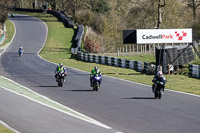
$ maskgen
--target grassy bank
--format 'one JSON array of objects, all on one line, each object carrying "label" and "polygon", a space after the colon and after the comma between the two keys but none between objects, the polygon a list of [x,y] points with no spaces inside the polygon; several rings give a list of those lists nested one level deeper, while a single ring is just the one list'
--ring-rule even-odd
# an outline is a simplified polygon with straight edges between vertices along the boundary
[{"label": "grassy bank", "polygon": [[[73,30],[72,29],[64,28],[63,24],[57,21],[57,19],[52,16],[48,14],[30,13],[28,13],[29,15],[38,17],[39,18],[46,22],[46,23],[48,27],[48,38],[45,46],[41,52],[40,55],[44,58],[51,61],[56,63],[63,62],[64,65],[67,66],[90,72],[92,68],[97,64],[105,76],[106,75],[124,79],[149,85],[153,85],[152,84],[153,75],[148,75],[140,73],[130,69],[121,68],[109,66],[98,64],[79,61],[72,59],[70,59],[70,50],[71,42],[73,34]],[[200,95],[200,81],[199,79],[191,78],[188,77],[183,75],[166,75],[166,77],[168,81],[166,85],[166,88],[191,93]],[[150,59],[141,58],[139,57],[135,57],[139,59],[137,60],[143,61],[154,60],[153,57],[149,57]]]},{"label": "grassy bank", "polygon": [[118,58],[126,59],[127,60],[131,60],[144,62],[148,62],[148,63],[152,62],[156,62],[155,57],[153,54],[147,54],[145,55],[139,55],[125,56],[119,56]]},{"label": "grassy bank", "polygon": [[0,124],[0,133],[13,133],[15,132],[11,131]]},{"label": "grassy bank", "polygon": [[11,40],[14,34],[14,26],[11,22],[10,20],[6,20],[5,24],[6,26],[6,36],[5,41],[1,44],[0,45],[0,50],[5,48],[6,46]]}]

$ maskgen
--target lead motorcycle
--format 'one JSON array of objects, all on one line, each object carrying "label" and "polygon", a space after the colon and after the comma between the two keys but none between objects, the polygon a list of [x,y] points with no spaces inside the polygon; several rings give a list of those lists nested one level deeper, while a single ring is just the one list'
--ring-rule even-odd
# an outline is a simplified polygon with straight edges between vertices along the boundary
[{"label": "lead motorcycle", "polygon": [[95,74],[92,78],[93,91],[98,91],[98,90],[100,87],[100,85],[102,81],[102,76],[99,74]]},{"label": "lead motorcycle", "polygon": [[164,82],[163,78],[161,79],[155,83],[154,92],[155,99],[159,98],[160,100],[164,92]]},{"label": "lead motorcycle", "polygon": [[64,71],[62,70],[60,71],[59,71],[57,76],[58,80],[57,78],[58,86],[61,86],[62,88],[64,81],[65,83],[65,77],[66,75]]}]

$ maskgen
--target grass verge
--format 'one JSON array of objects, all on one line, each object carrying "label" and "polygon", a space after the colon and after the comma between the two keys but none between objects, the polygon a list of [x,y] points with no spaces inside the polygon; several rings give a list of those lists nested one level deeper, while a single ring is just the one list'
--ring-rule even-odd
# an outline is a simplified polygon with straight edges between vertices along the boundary
[{"label": "grass verge", "polygon": [[[32,13],[28,13],[28,15],[34,16],[39,18],[43,20],[47,24],[48,28],[48,38],[45,46],[42,50],[40,54],[42,57],[48,60],[56,63],[63,62],[64,65],[67,66],[85,71],[90,72],[93,67],[98,64],[94,63],[90,63],[74,60],[75,59],[70,59],[70,50],[71,42],[73,35],[73,31],[72,29],[64,28],[63,24],[57,21],[57,19],[52,16],[48,14]],[[153,75],[148,75],[138,72],[134,70],[123,68],[108,66],[99,64],[98,65],[104,75],[115,77],[128,80],[145,84],[149,85],[153,85],[152,84]],[[200,80],[198,79],[192,78],[182,75],[166,75],[166,77],[168,81],[166,84],[166,88],[173,90],[181,91],[195,94],[200,95]],[[146,61],[148,59],[141,59],[141,58],[138,60],[142,61]],[[24,11],[23,14],[25,14]]]},{"label": "grass verge", "polygon": [[0,124],[0,133],[13,133],[15,132],[11,131],[3,126],[3,125]]},{"label": "grass verge", "polygon": [[14,34],[14,30],[15,32],[14,27],[14,26],[11,22],[10,20],[6,20],[5,24],[6,26],[6,31],[7,29],[6,34],[7,32],[6,37],[3,43],[1,44],[0,45],[0,50],[4,49],[11,40]]},{"label": "grass verge", "polygon": [[148,63],[152,62],[156,62],[155,57],[153,54],[147,54],[143,55],[139,55],[125,56],[120,56],[116,58],[120,58],[128,60],[131,60],[144,62],[148,62]]}]

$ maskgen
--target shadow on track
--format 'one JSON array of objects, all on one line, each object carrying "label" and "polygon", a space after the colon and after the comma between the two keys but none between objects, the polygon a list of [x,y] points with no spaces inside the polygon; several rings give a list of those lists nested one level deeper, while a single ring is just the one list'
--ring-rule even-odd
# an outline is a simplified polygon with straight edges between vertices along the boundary
[{"label": "shadow on track", "polygon": [[55,87],[59,87],[57,86],[30,86],[33,87],[42,87],[40,88],[45,87],[49,88],[48,87],[50,88]]},{"label": "shadow on track", "polygon": [[94,91],[92,89],[90,90],[67,90],[67,91],[80,92],[87,92]]},{"label": "shadow on track", "polygon": [[151,99],[156,99],[153,97],[133,97],[129,98],[121,98],[124,99],[148,99],[146,100]]}]

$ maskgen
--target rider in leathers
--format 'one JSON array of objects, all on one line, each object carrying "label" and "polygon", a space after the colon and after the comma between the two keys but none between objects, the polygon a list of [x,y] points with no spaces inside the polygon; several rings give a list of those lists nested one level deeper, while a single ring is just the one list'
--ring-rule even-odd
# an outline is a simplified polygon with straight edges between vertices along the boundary
[{"label": "rider in leathers", "polygon": [[101,72],[99,68],[96,66],[95,65],[94,69],[92,69],[90,76],[90,82],[91,88],[93,86],[92,83],[92,79],[95,74],[100,74],[101,77]]},{"label": "rider in leathers", "polygon": [[157,75],[155,75],[152,81],[153,82],[155,83],[152,85],[152,91],[154,94],[155,86],[156,82],[159,81],[163,81],[163,87],[164,85],[163,91],[164,93],[165,84],[167,81],[162,72],[163,71],[159,71],[158,70]]},{"label": "rider in leathers", "polygon": [[58,73],[63,70],[65,74],[65,78],[67,74],[67,72],[65,68],[64,69],[63,63],[59,63],[59,64],[56,69],[55,74],[56,81],[58,82]]}]

